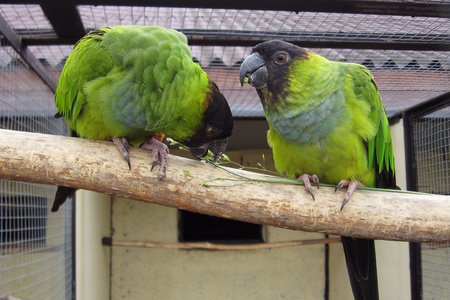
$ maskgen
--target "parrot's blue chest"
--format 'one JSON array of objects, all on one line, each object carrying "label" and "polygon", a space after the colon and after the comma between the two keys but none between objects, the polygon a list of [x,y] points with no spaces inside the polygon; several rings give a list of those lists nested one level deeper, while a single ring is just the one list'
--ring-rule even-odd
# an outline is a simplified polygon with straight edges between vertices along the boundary
[{"label": "parrot's blue chest", "polygon": [[271,123],[273,128],[287,141],[294,144],[301,145],[316,143],[330,134],[336,127],[340,119],[345,108],[345,98],[341,90],[338,90],[326,99],[320,102],[312,103],[313,105],[308,109],[304,109],[291,104],[284,107],[280,105],[273,108],[265,106],[265,112],[267,120]]}]

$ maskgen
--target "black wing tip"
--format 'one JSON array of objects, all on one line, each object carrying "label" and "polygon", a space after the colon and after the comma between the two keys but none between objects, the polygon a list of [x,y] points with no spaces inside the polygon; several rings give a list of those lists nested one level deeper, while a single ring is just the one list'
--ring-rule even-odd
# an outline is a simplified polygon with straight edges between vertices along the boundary
[{"label": "black wing tip", "polygon": [[353,295],[356,300],[378,300],[379,298],[377,274],[375,248],[374,240],[369,239],[355,238],[342,236],[341,238],[344,249],[345,257]]},{"label": "black wing tip", "polygon": [[68,187],[64,186],[58,186],[58,187],[53,204],[51,210],[51,212],[57,212],[62,204],[64,204],[67,199],[73,196],[77,189],[77,188]]}]

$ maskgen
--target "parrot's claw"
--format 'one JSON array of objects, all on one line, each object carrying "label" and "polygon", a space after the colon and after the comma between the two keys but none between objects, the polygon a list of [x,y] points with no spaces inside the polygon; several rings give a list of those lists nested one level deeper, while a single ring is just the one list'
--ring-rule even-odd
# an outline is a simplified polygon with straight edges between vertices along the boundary
[{"label": "parrot's claw", "polygon": [[335,190],[335,194],[337,191],[337,190],[341,188],[343,184],[344,181],[343,180],[341,181],[336,185]]},{"label": "parrot's claw", "polygon": [[158,174],[158,180],[162,180],[165,175],[167,167],[167,158],[169,151],[168,147],[163,143],[158,140],[155,136],[153,136],[148,139],[148,141],[141,146],[144,149],[152,151],[152,164],[151,171],[153,170],[159,159],[161,165]]},{"label": "parrot's claw", "polygon": [[312,187],[309,187],[308,190],[314,201],[315,201],[315,199],[312,189]]},{"label": "parrot's claw", "polygon": [[340,211],[342,211],[346,203],[348,202],[349,198],[344,198],[344,200],[341,206]]},{"label": "parrot's claw", "polygon": [[348,188],[343,202],[341,206],[340,210],[341,212],[348,201],[349,201],[352,195],[357,188],[358,187],[364,187],[365,185],[359,181],[357,180],[352,181],[346,180],[341,180],[338,184],[335,189],[335,193],[338,189],[340,189],[347,186]]},{"label": "parrot's claw", "polygon": [[317,175],[314,175],[312,176],[313,180],[312,181],[317,184],[317,188],[319,189],[320,183],[319,179]]},{"label": "parrot's claw", "polygon": [[130,161],[129,156],[127,153],[124,157],[126,160],[130,170],[131,170],[131,165]]},{"label": "parrot's claw", "polygon": [[118,150],[121,154],[124,159],[126,160],[130,170],[131,170],[131,165],[129,157],[129,154],[128,149],[129,151],[129,146],[128,141],[124,138],[118,137],[120,138],[114,138],[113,141],[114,144]]},{"label": "parrot's claw", "polygon": [[303,181],[305,188],[310,194],[312,197],[314,201],[315,199],[312,189],[311,182],[317,184],[317,188],[319,188],[319,179],[317,175],[312,175],[312,176],[308,174],[304,174],[298,177],[301,181]]}]

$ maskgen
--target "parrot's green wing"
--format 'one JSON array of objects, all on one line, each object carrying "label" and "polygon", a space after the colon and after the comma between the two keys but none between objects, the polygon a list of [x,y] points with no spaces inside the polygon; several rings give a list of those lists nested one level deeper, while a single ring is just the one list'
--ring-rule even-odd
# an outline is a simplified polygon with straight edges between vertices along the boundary
[{"label": "parrot's green wing", "polygon": [[64,68],[60,77],[55,95],[55,103],[59,113],[68,120],[73,121],[77,118],[86,102],[86,96],[83,91],[83,87],[86,82],[105,75],[114,67],[114,62],[105,48],[101,46],[101,42],[103,35],[111,29],[107,27],[100,30],[93,31],[84,37],[75,45],[72,53],[65,63],[71,68]]},{"label": "parrot's green wing", "polygon": [[[378,175],[377,180],[380,175],[387,178],[381,181],[385,181],[394,175],[395,171],[394,162],[394,158],[391,135],[389,127],[389,123],[381,99],[377,86],[370,72],[363,66],[355,64],[352,64],[349,70],[355,83],[354,88],[356,96],[362,101],[366,101],[370,103],[371,111],[370,115],[371,121],[375,124],[376,132],[373,138],[369,139],[367,142],[368,160],[370,170],[374,167]],[[382,183],[378,179],[377,182],[376,187],[394,188],[387,182]],[[395,186],[395,179],[393,181]],[[382,173],[387,172],[387,174]]]}]

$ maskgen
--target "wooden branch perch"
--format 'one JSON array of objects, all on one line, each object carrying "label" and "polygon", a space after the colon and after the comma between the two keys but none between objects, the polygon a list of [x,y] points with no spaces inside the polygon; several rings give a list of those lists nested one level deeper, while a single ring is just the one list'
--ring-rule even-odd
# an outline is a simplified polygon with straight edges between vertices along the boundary
[{"label": "wooden branch perch", "polygon": [[[4,130],[0,130],[0,179],[70,186],[207,214],[249,222],[292,229],[375,239],[422,242],[426,241],[441,242],[450,240],[450,197],[448,196],[366,190],[358,190],[341,213],[339,210],[345,191],[334,192],[332,187],[323,187],[314,190],[316,201],[301,186],[259,182],[252,182],[226,187],[208,187],[201,185],[202,182],[216,178],[238,179],[238,177],[218,168],[200,161],[170,156],[166,178],[161,181],[156,180],[156,172],[150,172],[151,156],[147,151],[136,148],[129,149],[132,166],[131,172],[125,162],[111,142],[89,140],[59,136]],[[263,175],[232,169],[236,173],[253,178],[268,179]]]}]

